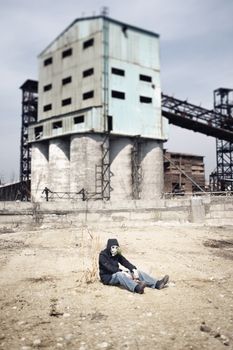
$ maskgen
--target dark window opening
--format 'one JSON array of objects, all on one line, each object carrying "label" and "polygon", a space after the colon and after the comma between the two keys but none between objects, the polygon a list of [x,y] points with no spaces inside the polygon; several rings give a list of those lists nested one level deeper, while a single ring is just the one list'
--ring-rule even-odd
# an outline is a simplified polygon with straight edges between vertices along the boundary
[{"label": "dark window opening", "polygon": [[123,25],[122,27],[122,31],[125,37],[128,38],[127,29],[128,29],[127,25]]},{"label": "dark window opening", "polygon": [[56,121],[58,122],[54,122],[52,125],[53,129],[62,128],[62,121]]},{"label": "dark window opening", "polygon": [[50,58],[45,59],[44,62],[44,66],[46,66],[52,64],[53,60],[51,56]]},{"label": "dark window opening", "polygon": [[93,98],[94,96],[94,91],[90,91],[83,94],[83,100],[90,99],[88,98]]},{"label": "dark window opening", "polygon": [[94,45],[94,38],[93,38],[91,39],[90,39],[84,42],[83,45],[83,49],[85,49],[89,47]]},{"label": "dark window opening", "polygon": [[48,91],[52,89],[52,84],[49,84],[45,85],[43,89],[45,93],[47,91]]},{"label": "dark window opening", "polygon": [[37,126],[39,127],[35,127],[34,131],[35,137],[35,139],[40,139],[43,135],[43,126]]},{"label": "dark window opening", "polygon": [[43,109],[44,112],[48,111],[52,109],[52,104],[48,104],[44,106]]},{"label": "dark window opening", "polygon": [[79,124],[84,122],[84,115],[76,117],[74,117],[74,124]]},{"label": "dark window opening", "polygon": [[140,74],[139,77],[140,80],[143,81],[148,82],[152,82],[152,77],[150,76]]},{"label": "dark window opening", "polygon": [[68,99],[63,99],[62,102],[62,106],[64,106],[68,105],[72,103],[72,99],[70,98],[66,98]]},{"label": "dark window opening", "polygon": [[108,131],[114,130],[113,129],[113,120],[112,116],[108,116],[107,123],[108,123],[107,128],[108,126]]},{"label": "dark window opening", "polygon": [[143,96],[140,96],[140,102],[143,103],[149,103],[147,104],[152,103],[152,98]]},{"label": "dark window opening", "polygon": [[112,68],[111,72],[113,72],[111,73],[117,75],[121,76],[125,76],[125,71],[121,69],[116,68]]},{"label": "dark window opening", "polygon": [[62,80],[62,85],[65,85],[72,82],[72,77],[70,76],[68,77],[67,77],[63,79]]},{"label": "dark window opening", "polygon": [[94,70],[95,69],[92,68],[88,69],[84,71],[83,72],[83,78],[94,74]]},{"label": "dark window opening", "polygon": [[64,58],[72,55],[72,48],[70,48],[62,52],[62,58]]},{"label": "dark window opening", "polygon": [[112,90],[112,97],[115,98],[121,99],[125,99],[125,93],[123,92]]}]

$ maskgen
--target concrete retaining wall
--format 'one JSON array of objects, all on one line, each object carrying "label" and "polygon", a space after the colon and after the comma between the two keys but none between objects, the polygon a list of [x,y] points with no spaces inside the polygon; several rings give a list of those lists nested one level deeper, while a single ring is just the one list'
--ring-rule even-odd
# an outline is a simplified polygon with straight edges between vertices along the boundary
[{"label": "concrete retaining wall", "polygon": [[174,223],[194,223],[210,225],[233,225],[233,197],[214,197],[206,196],[204,197],[180,198],[176,199],[145,201],[141,200],[135,201],[122,201],[117,203],[97,201],[55,202],[28,203],[20,202],[0,202],[0,225],[24,225],[35,226],[44,224],[53,225],[71,225],[77,227],[87,224],[95,227],[104,225],[110,227],[138,227],[149,226],[159,222]]}]

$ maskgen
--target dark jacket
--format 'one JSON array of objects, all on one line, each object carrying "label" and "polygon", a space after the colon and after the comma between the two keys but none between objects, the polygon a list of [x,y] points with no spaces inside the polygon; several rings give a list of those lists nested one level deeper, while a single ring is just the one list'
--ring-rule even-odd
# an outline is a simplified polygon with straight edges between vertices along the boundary
[{"label": "dark jacket", "polygon": [[114,256],[111,255],[111,246],[115,245],[119,246],[117,239],[109,239],[107,242],[107,247],[99,253],[99,271],[101,282],[105,284],[109,284],[110,281],[113,274],[117,272],[121,271],[121,269],[119,269],[119,263],[131,271],[137,268],[129,262],[125,257],[120,254],[118,254]]}]

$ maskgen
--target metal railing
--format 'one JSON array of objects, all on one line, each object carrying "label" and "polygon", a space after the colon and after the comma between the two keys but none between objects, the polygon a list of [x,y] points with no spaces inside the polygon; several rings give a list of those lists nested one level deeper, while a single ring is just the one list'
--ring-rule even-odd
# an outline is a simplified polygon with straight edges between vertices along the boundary
[{"label": "metal railing", "polygon": [[49,188],[45,187],[42,192],[42,196],[44,194],[46,201],[51,201],[57,199],[79,200],[86,201],[88,198],[88,194],[87,192],[83,187],[80,191],[76,192],[59,192],[51,191]]},{"label": "metal railing", "polygon": [[179,198],[183,198],[198,197],[219,196],[226,197],[233,196],[233,191],[224,191],[212,192],[208,191],[202,192],[190,192],[178,191],[176,192],[167,192],[162,193],[162,198],[164,199]]}]

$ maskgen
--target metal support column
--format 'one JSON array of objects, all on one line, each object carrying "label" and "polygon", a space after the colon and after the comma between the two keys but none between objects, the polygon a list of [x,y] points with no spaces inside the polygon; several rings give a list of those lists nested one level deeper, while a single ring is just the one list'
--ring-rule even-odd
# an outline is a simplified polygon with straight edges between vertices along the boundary
[{"label": "metal support column", "polygon": [[38,93],[38,82],[33,80],[26,80],[24,84],[20,88],[22,91],[22,116],[21,133],[20,156],[20,175],[21,189],[20,200],[30,200],[30,190],[31,168],[31,147],[28,143],[28,128],[30,124],[37,121],[37,115]]},{"label": "metal support column", "polygon": [[102,146],[102,155],[103,153],[101,168],[101,198],[105,200],[109,200],[110,198],[111,187],[110,184],[110,176],[111,178],[110,169],[109,141],[110,137],[109,120],[109,59],[109,22],[106,16],[107,14],[107,8],[104,9],[103,16],[103,108],[104,126],[104,130],[106,134]]},{"label": "metal support column", "polygon": [[95,198],[97,199],[108,200],[110,199],[110,193],[112,189],[110,183],[111,173],[110,169],[109,154],[110,149],[109,144],[109,140],[110,138],[109,133],[106,133],[105,137],[101,146],[102,148],[102,156],[101,165],[96,165],[96,175],[95,190],[96,194]]},{"label": "metal support column", "polygon": [[[216,139],[216,157],[217,165],[216,169],[210,176],[210,186],[212,191],[233,191],[233,138],[232,142],[220,139]],[[233,89],[221,88],[214,90],[214,109],[217,114],[219,113],[225,117],[221,119],[217,122],[223,128],[233,132]]]}]

